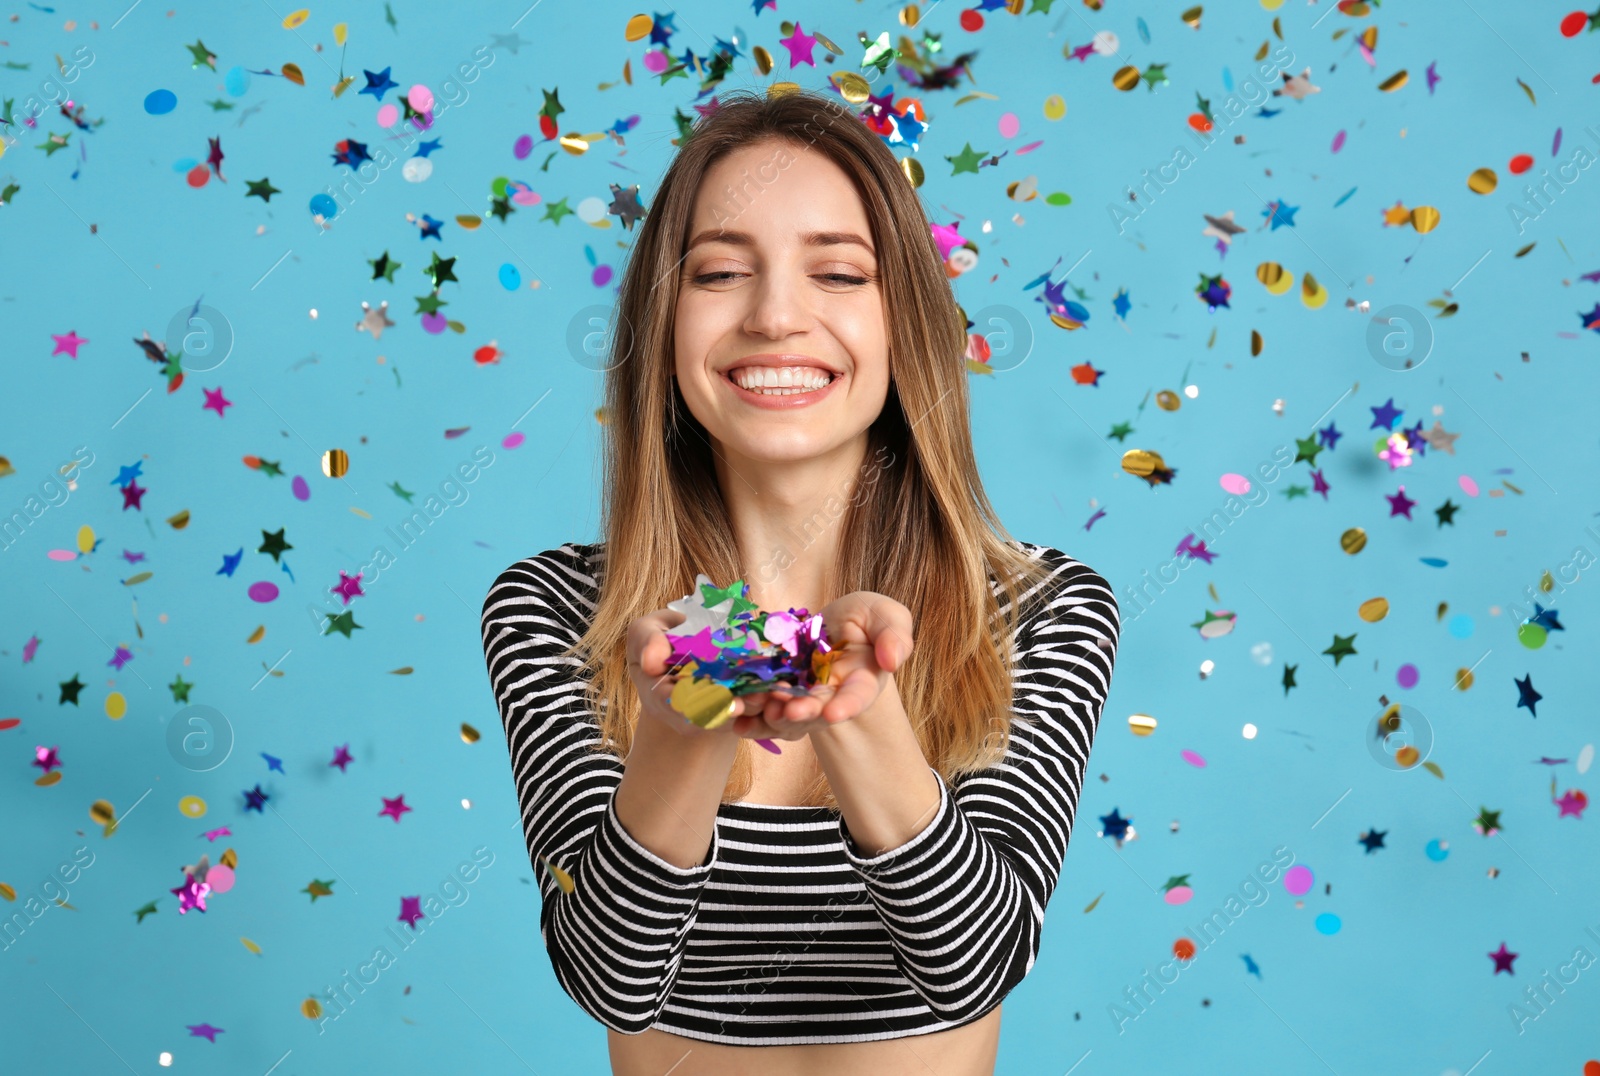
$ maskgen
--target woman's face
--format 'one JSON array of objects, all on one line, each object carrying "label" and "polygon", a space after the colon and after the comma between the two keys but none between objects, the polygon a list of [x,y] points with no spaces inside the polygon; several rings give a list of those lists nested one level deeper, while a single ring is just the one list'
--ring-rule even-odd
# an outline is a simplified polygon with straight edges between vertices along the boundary
[{"label": "woman's face", "polygon": [[[752,461],[796,461],[822,456],[858,438],[879,417],[888,394],[889,368],[883,300],[869,220],[849,177],[823,154],[786,142],[770,141],[732,152],[707,173],[696,199],[675,319],[675,374],[687,407],[724,453]],[[735,384],[753,378],[786,391],[762,393]],[[831,373],[827,387],[811,389]]]}]

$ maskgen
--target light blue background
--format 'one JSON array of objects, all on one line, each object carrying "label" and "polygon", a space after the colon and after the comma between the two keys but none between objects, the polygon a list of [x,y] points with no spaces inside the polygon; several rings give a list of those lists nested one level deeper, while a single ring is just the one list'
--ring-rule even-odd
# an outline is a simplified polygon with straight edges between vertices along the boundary
[{"label": "light blue background", "polygon": [[[978,240],[982,262],[954,285],[969,314],[994,304],[1022,311],[1036,340],[1024,363],[972,383],[974,436],[988,491],[1015,536],[1061,547],[1101,572],[1124,597],[1121,657],[1037,966],[1005,1003],[999,1070],[1006,1073],[1253,1072],[1576,1073],[1599,1052],[1600,967],[1591,967],[1520,1034],[1508,1006],[1581,947],[1600,956],[1595,818],[1558,818],[1549,788],[1600,790],[1570,762],[1594,738],[1596,584],[1586,574],[1548,600],[1567,627],[1537,652],[1519,645],[1508,606],[1582,547],[1597,558],[1594,413],[1600,343],[1578,320],[1600,297],[1598,174],[1589,168],[1519,235],[1512,154],[1549,169],[1596,142],[1600,35],[1559,36],[1560,4],[1386,3],[1368,19],[1290,3],[1279,11],[1284,41],[1323,91],[1237,122],[1119,235],[1106,207],[1185,144],[1196,91],[1219,109],[1273,26],[1256,4],[1208,5],[1198,33],[1169,4],[1117,3],[1100,13],[1058,0],[1048,14],[988,11],[983,31],[961,31],[953,1],[927,13],[948,55],[976,48],[976,85],[919,94],[931,122],[920,143],[929,215]],[[67,89],[95,127],[49,158],[33,146],[70,125],[53,107],[0,158],[0,182],[22,188],[0,212],[5,377],[0,510],[16,511],[82,445],[94,455],[75,489],[0,555],[0,715],[23,719],[0,737],[0,878],[25,898],[83,845],[94,863],[1,957],[5,1068],[154,1073],[165,1050],[179,1072],[605,1071],[605,1033],[556,986],[536,928],[539,909],[477,631],[480,598],[509,562],[566,541],[596,539],[600,375],[568,357],[572,315],[612,294],[590,283],[590,259],[619,268],[631,235],[527,209],[468,233],[455,215],[487,212],[490,181],[506,175],[570,206],[635,182],[647,207],[696,83],[650,77],[621,31],[633,7],[543,0],[436,126],[433,177],[414,185],[389,168],[319,235],[306,203],[345,172],[330,159],[340,138],[383,144],[362,68],[434,88],[515,23],[526,4],[392,4],[320,4],[296,33],[265,3],[126,7],[120,2],[17,10],[5,27],[0,95],[24,103],[80,45],[94,56]],[[859,57],[856,32],[901,34],[894,4],[694,5],[677,13],[676,56],[742,30],[779,60],[766,80],[742,57],[727,87],[790,78],[777,22],[794,16]],[[1285,497],[1309,467],[1288,471],[1139,617],[1126,591],[1227,500],[1218,476],[1253,470],[1321,421],[1347,435],[1320,457],[1330,496]],[[1121,1033],[1107,1010],[1281,845],[1317,874],[1301,908],[1278,884]],[[131,341],[166,329],[200,297],[232,328],[232,354],[173,393]],[[1354,302],[1424,309],[1453,285],[1460,313],[1432,322],[1432,355],[1411,373],[1376,363]],[[228,762],[205,774],[178,766],[164,740],[179,673],[237,734]],[[1444,779],[1379,766],[1363,740],[1383,693],[1424,713]],[[1454,456],[1431,450],[1398,475],[1374,457],[1370,410],[1392,397],[1405,419],[1460,433]],[[511,148],[558,86],[561,132],[596,132],[638,114],[625,143],[516,161]],[[479,847],[495,862],[404,951],[393,939],[400,896],[430,893]],[[305,609],[382,544],[396,557],[352,606],[361,631],[322,637]],[[185,865],[228,846],[240,857],[236,888],[181,918],[171,893]],[[1025,283],[1077,262],[1091,321],[1073,334],[1051,326]],[[324,1034],[298,1011],[382,947],[398,958]],[[494,459],[408,549],[387,535],[482,445]],[[432,250],[460,260],[442,295],[465,333],[425,334],[412,310]],[[1329,286],[1322,310],[1264,291],[1253,274],[1268,259]],[[191,190],[173,165],[220,135],[227,180]],[[1160,451],[1177,478],[1155,489],[1119,469],[1128,447]],[[221,88],[229,67],[276,68],[294,61],[309,85],[256,75],[241,99]],[[1120,64],[1167,63],[1168,84],[1119,93],[1110,80]],[[1440,209],[1435,232],[1381,226],[1395,201]],[[1201,216],[1233,209],[1245,229],[1220,262]],[[1199,274],[1221,272],[1233,286],[1231,308],[1209,313],[1193,292]],[[1005,186],[1031,175],[1073,204],[1012,203]],[[58,745],[65,779],[35,788],[34,745]],[[123,511],[113,477],[142,461],[143,509]],[[1121,57],[1062,58],[1101,29],[1119,35]],[[1119,850],[1095,833],[1114,806],[1140,834]],[[968,142],[1000,165],[952,177],[946,160]],[[1238,613],[1233,634],[1206,641],[1190,626],[1218,608]],[[385,298],[395,324],[376,342],[351,324]],[[109,840],[87,815],[101,797],[132,815]],[[91,557],[51,562],[86,524],[103,540]],[[293,580],[255,548],[285,527]],[[1261,230],[1266,200],[1299,206],[1295,227]],[[319,456],[334,447],[351,454],[344,484],[322,477]],[[1166,414],[1146,395],[1191,384],[1199,394]],[[1168,907],[1159,884],[1187,872],[1196,898]],[[1357,656],[1336,667],[1317,652],[1354,631]],[[1384,497],[1404,481],[1416,519],[1390,518]],[[174,113],[150,117],[141,102],[158,87],[178,94]],[[1491,196],[1469,193],[1467,174],[1488,165],[1502,180]],[[440,241],[419,241],[405,213],[445,220]],[[1357,604],[1383,594],[1393,610],[1380,624],[1359,621]],[[1514,705],[1525,674],[1544,697],[1536,718]],[[1366,25],[1380,29],[1373,68],[1352,47]],[[390,285],[366,265],[386,250],[404,265]],[[1472,830],[1480,806],[1503,812],[1500,837]],[[49,352],[68,329],[88,339],[75,360]],[[202,38],[219,70],[192,69],[185,46]],[[1073,383],[1068,369],[1086,361],[1105,372],[1096,388]],[[1520,956],[1508,977],[1485,957],[1503,941]],[[398,825],[376,812],[402,791],[413,810]],[[241,790],[261,783],[271,809],[245,814]],[[57,705],[59,682],[85,681],[79,707]],[[284,588],[271,606],[245,596],[257,579]],[[1347,557],[1337,537],[1364,526],[1367,550]],[[201,394],[220,385],[233,404],[219,420]],[[244,191],[263,175],[281,190],[267,205]],[[1159,719],[1149,739],[1128,734],[1131,712]],[[336,895],[311,903],[302,888],[333,875]],[[244,466],[247,454],[282,462],[276,479]],[[632,57],[634,85],[598,91]],[[342,776],[327,761],[347,741],[356,760]],[[495,282],[505,261],[525,280],[514,294]],[[1375,825],[1387,847],[1367,855],[1356,838]],[[103,715],[110,690],[127,695],[125,719]],[[209,801],[203,820],[178,813],[190,793]],[[1463,507],[1447,528],[1431,512],[1448,497]],[[1376,84],[1403,67],[1411,84],[1389,95]],[[1070,104],[1059,123],[1042,117],[1050,93]],[[184,1030],[204,1022],[225,1029],[213,1045]],[[504,356],[480,368],[471,354],[493,340]],[[1133,302],[1124,325],[1110,307],[1119,286]],[[1456,669],[1475,665],[1471,690],[1449,690]],[[1421,670],[1414,690],[1395,685],[1402,662]],[[1014,140],[996,130],[1007,109],[1022,117]],[[216,570],[242,544],[245,561],[231,578]],[[795,79],[819,87],[828,68],[799,67]],[[1312,926],[1323,911],[1342,917],[1332,937]],[[106,665],[118,644],[134,655],[120,674]],[[1477,625],[1468,639],[1446,629],[1463,612]],[[357,83],[331,99],[339,64]],[[351,26],[342,62],[330,27]]]}]

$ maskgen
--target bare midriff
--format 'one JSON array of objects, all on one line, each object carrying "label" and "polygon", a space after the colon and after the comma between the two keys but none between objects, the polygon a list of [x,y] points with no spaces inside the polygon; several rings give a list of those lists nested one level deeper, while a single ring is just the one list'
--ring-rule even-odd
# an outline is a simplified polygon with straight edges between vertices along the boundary
[{"label": "bare midriff", "polygon": [[958,1028],[895,1039],[835,1044],[771,1046],[734,1046],[691,1039],[653,1028],[635,1036],[607,1030],[613,1076],[898,1076],[993,1076],[998,1049],[1001,1005],[978,1020]]}]

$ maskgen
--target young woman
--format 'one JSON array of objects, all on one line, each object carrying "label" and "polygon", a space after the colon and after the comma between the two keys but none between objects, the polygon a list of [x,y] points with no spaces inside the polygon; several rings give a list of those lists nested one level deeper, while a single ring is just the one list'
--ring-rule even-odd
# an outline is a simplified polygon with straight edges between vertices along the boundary
[{"label": "young woman", "polygon": [[[494,581],[481,612],[487,667],[503,719],[530,857],[542,888],[541,932],[561,988],[607,1029],[613,1072],[630,1076],[992,1074],[1003,998],[1031,969],[1068,842],[1085,766],[1112,674],[1120,622],[1111,588],[1090,568],[1055,549],[1009,539],[983,492],[969,434],[965,322],[917,195],[879,133],[828,96],[725,96],[680,147],[641,226],[622,282],[605,393],[602,543],[563,545],[513,563]],[[739,698],[734,721],[703,731],[671,708],[665,632],[686,619],[667,604],[693,592],[699,572],[721,587],[743,579],[759,609],[819,611],[838,653],[827,688],[809,698],[778,691]]]}]

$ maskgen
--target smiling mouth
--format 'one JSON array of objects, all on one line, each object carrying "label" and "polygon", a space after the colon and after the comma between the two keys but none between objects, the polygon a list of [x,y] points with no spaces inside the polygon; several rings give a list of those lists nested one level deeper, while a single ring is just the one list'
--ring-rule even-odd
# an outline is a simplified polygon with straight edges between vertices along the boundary
[{"label": "smiling mouth", "polygon": [[842,375],[828,372],[828,380],[822,384],[814,387],[790,386],[760,386],[753,388],[747,388],[736,381],[733,375],[736,371],[726,371],[723,376],[730,384],[747,392],[763,396],[778,397],[801,395],[826,389]]}]

